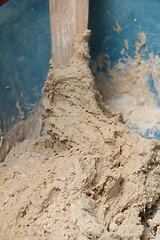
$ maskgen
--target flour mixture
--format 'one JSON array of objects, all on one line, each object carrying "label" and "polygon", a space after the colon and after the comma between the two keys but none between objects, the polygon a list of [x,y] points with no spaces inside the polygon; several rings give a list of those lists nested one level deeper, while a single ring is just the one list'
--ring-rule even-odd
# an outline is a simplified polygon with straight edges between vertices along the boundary
[{"label": "flour mixture", "polygon": [[13,147],[0,167],[0,240],[7,240],[90,240],[135,240],[160,239],[160,163],[160,143],[156,140],[147,140],[128,129],[119,113],[112,112],[109,107],[103,104],[100,96],[95,88],[92,74],[88,66],[89,62],[89,54],[87,41],[89,34],[88,30],[83,35],[75,36],[74,42],[75,52],[73,57],[64,68],[55,68],[52,60],[47,80],[44,87],[45,97],[42,101],[46,111],[44,120],[46,132],[50,137],[40,137],[35,140],[26,140]]}]

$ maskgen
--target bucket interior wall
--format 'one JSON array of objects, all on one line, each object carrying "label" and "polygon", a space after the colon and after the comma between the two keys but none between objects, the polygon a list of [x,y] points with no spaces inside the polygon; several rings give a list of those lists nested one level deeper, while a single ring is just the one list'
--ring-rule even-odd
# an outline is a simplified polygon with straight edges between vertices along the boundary
[{"label": "bucket interior wall", "polygon": [[90,4],[89,27],[92,31],[90,42],[91,66],[97,86],[101,93],[106,104],[110,105],[111,109],[121,112],[124,115],[127,126],[133,129],[145,138],[153,138],[160,139],[160,130],[159,119],[160,113],[159,109],[160,105],[160,61],[159,57],[160,53],[160,46],[159,42],[160,36],[160,18],[159,14],[160,8],[160,2],[150,0],[146,2],[145,0],[126,1],[110,0],[102,0],[98,1],[92,0]]},{"label": "bucket interior wall", "polygon": [[12,0],[0,7],[0,85],[0,118],[4,132],[6,132],[14,123],[16,121],[21,119],[17,106],[17,103],[25,114],[32,109],[34,103],[41,99],[42,95],[42,86],[43,86],[48,72],[50,55],[51,50],[50,43],[50,31],[49,8],[49,1],[41,0],[40,1],[34,0],[30,1],[26,0],[18,0],[14,1]]},{"label": "bucket interior wall", "polygon": [[89,28],[92,30],[92,35],[90,41],[91,57],[95,59],[97,55],[101,53],[105,54],[109,54],[112,65],[114,65],[122,56],[121,51],[125,46],[124,40],[127,40],[129,45],[127,50],[125,54],[127,54],[131,57],[135,57],[135,43],[137,40],[137,34],[143,31],[146,35],[147,40],[146,44],[148,51],[145,57],[147,57],[150,52],[154,52],[154,54],[159,54],[160,48],[159,40],[160,36],[160,19],[159,14],[160,6],[160,2],[156,1],[148,0],[146,5],[146,0],[135,0],[134,2],[131,0],[126,1],[124,0],[119,1],[117,0],[99,0],[101,1],[92,0],[90,3]]}]

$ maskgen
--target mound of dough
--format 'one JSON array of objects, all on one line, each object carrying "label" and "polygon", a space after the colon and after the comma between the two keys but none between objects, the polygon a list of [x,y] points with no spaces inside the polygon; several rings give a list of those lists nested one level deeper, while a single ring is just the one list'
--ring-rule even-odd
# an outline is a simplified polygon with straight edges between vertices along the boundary
[{"label": "mound of dough", "polygon": [[55,68],[51,60],[51,66],[44,89],[45,95],[43,102],[46,110],[45,119],[46,132],[50,135],[50,139],[43,137],[32,140],[26,140],[12,149],[0,167],[0,240],[7,240],[89,240],[121,240],[160,239],[160,234],[158,210],[153,217],[145,222],[147,211],[154,205],[159,206],[160,184],[160,154],[160,145],[158,141],[144,139],[130,130],[122,123],[119,115],[111,112],[108,108],[104,106],[99,95],[94,86],[93,76],[88,66],[89,59],[87,39],[90,32],[86,31],[83,35],[74,37],[75,54],[65,67]]}]

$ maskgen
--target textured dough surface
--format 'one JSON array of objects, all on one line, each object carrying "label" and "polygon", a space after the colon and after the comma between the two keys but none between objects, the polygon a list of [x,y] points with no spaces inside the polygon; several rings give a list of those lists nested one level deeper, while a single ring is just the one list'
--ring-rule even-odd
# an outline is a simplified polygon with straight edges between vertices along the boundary
[{"label": "textured dough surface", "polygon": [[82,36],[75,36],[74,46],[76,51],[66,67],[56,68],[51,60],[51,66],[44,89],[45,96],[43,103],[46,110],[45,117],[45,127],[50,139],[42,137],[35,140],[27,140],[13,147],[0,167],[0,240],[7,240],[86,240],[90,239],[109,240],[121,240],[160,239],[159,209],[152,218],[146,220],[150,227],[146,228],[146,223],[142,221],[142,214],[147,219],[147,211],[154,205],[159,206],[160,184],[160,154],[160,145],[158,141],[144,139],[127,128],[120,120],[120,115],[111,112],[101,101],[99,94],[95,88],[92,74],[88,66],[89,60],[87,39],[89,32],[85,32]]}]

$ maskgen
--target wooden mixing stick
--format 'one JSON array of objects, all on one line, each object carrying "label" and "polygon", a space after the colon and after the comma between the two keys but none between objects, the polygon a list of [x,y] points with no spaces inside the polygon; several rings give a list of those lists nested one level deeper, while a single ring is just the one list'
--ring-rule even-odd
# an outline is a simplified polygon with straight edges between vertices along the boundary
[{"label": "wooden mixing stick", "polygon": [[63,65],[72,57],[73,51],[73,35],[76,34],[81,34],[87,29],[88,25],[88,18],[89,0],[50,0],[50,11],[51,33],[51,41],[52,55],[55,65]]}]

